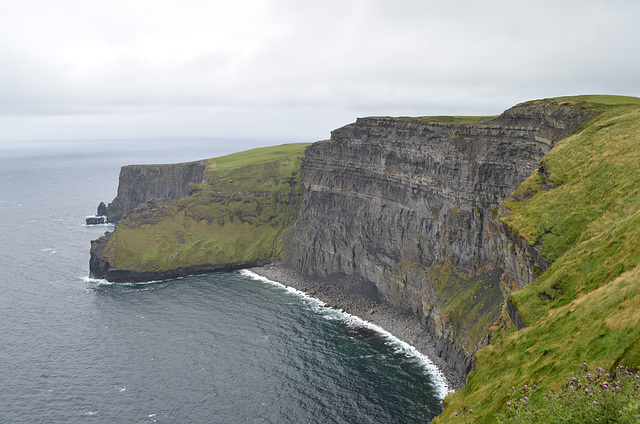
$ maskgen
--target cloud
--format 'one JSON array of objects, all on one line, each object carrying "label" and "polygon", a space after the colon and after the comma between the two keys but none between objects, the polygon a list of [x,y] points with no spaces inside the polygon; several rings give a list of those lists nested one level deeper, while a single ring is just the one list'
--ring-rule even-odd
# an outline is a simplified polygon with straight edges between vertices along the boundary
[{"label": "cloud", "polygon": [[495,114],[523,100],[569,94],[596,93],[640,95],[638,45],[640,30],[635,23],[640,7],[636,1],[563,0],[527,2],[500,1],[331,0],[306,2],[287,0],[200,1],[141,0],[127,1],[26,0],[4,4],[0,19],[0,139],[33,138],[156,136],[169,133],[198,136],[263,135],[270,137],[322,137],[332,129],[364,115]]}]

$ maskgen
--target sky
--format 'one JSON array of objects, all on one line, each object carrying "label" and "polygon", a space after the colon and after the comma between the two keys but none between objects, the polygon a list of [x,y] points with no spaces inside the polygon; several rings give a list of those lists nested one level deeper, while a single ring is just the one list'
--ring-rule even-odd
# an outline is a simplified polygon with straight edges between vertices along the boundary
[{"label": "sky", "polygon": [[579,94],[615,94],[640,96],[640,1],[542,0],[531,1],[469,0],[233,0],[0,0],[0,144],[33,140],[91,140],[169,138],[247,138],[310,142],[329,138],[331,130],[367,116],[495,115],[518,103],[532,99]]}]

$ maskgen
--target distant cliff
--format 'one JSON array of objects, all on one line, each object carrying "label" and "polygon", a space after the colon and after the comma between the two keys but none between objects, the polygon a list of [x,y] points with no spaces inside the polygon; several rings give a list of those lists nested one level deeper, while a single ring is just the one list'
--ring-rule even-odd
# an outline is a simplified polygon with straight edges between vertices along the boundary
[{"label": "distant cliff", "polygon": [[190,191],[190,183],[202,183],[204,179],[204,173],[207,163],[207,159],[193,162],[173,164],[149,165],[132,165],[121,167],[117,196],[107,207],[107,218],[109,222],[118,222],[125,213],[152,199],[159,199],[177,200],[188,196]]},{"label": "distant cliff", "polygon": [[173,278],[188,275],[230,270],[264,264],[271,261],[285,259],[290,253],[292,226],[298,214],[301,186],[300,163],[306,144],[301,143],[250,150],[218,158],[182,164],[129,166],[122,168],[117,198],[107,207],[109,221],[117,221],[115,231],[93,241],[91,246],[90,273],[92,277],[117,282],[138,282]]}]

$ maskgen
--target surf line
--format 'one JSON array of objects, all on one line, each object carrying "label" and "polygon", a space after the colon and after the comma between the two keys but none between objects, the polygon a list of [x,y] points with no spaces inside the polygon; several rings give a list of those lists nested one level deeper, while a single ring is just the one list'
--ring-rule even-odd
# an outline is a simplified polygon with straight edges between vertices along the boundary
[{"label": "surf line", "polygon": [[350,326],[357,326],[367,328],[380,334],[392,344],[396,346],[396,353],[404,353],[406,357],[416,358],[431,377],[434,387],[439,399],[443,400],[447,394],[454,391],[450,388],[447,379],[438,367],[426,356],[413,346],[395,336],[391,333],[379,326],[354,315],[348,313],[344,311],[332,308],[320,300],[311,296],[304,292],[276,281],[274,281],[246,269],[237,272],[241,275],[282,289],[301,298],[317,309],[326,309],[331,310],[338,314],[338,318]]}]

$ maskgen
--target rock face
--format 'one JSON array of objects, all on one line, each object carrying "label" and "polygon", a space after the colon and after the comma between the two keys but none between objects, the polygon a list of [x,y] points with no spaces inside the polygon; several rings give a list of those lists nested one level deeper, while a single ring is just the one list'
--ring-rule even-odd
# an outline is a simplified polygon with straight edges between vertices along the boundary
[{"label": "rock face", "polygon": [[117,196],[106,208],[108,221],[113,222],[119,221],[125,213],[150,200],[155,198],[174,200],[188,197],[191,183],[202,183],[207,160],[200,161],[174,164],[150,165],[132,165],[121,167]]},{"label": "rock face", "polygon": [[488,124],[457,125],[402,118],[364,118],[332,132],[330,141],[316,143],[308,148],[302,166],[304,188],[302,206],[296,226],[293,265],[300,273],[320,277],[356,274],[373,283],[386,300],[417,315],[438,341],[441,356],[464,376],[471,370],[473,353],[487,342],[488,328],[501,313],[504,297],[499,284],[503,273],[504,242],[517,243],[521,255],[512,257],[510,275],[532,268],[523,252],[536,254],[491,217],[517,186],[537,168],[539,162],[555,143],[595,113],[578,110],[568,105],[527,103],[512,108]]},{"label": "rock face", "polygon": [[106,216],[107,214],[107,208],[104,202],[100,202],[100,203],[97,209],[97,213],[96,216]]},{"label": "rock face", "polygon": [[98,225],[105,224],[106,222],[106,217],[104,216],[94,216],[92,217],[87,217],[85,221],[87,226],[88,225]]}]

